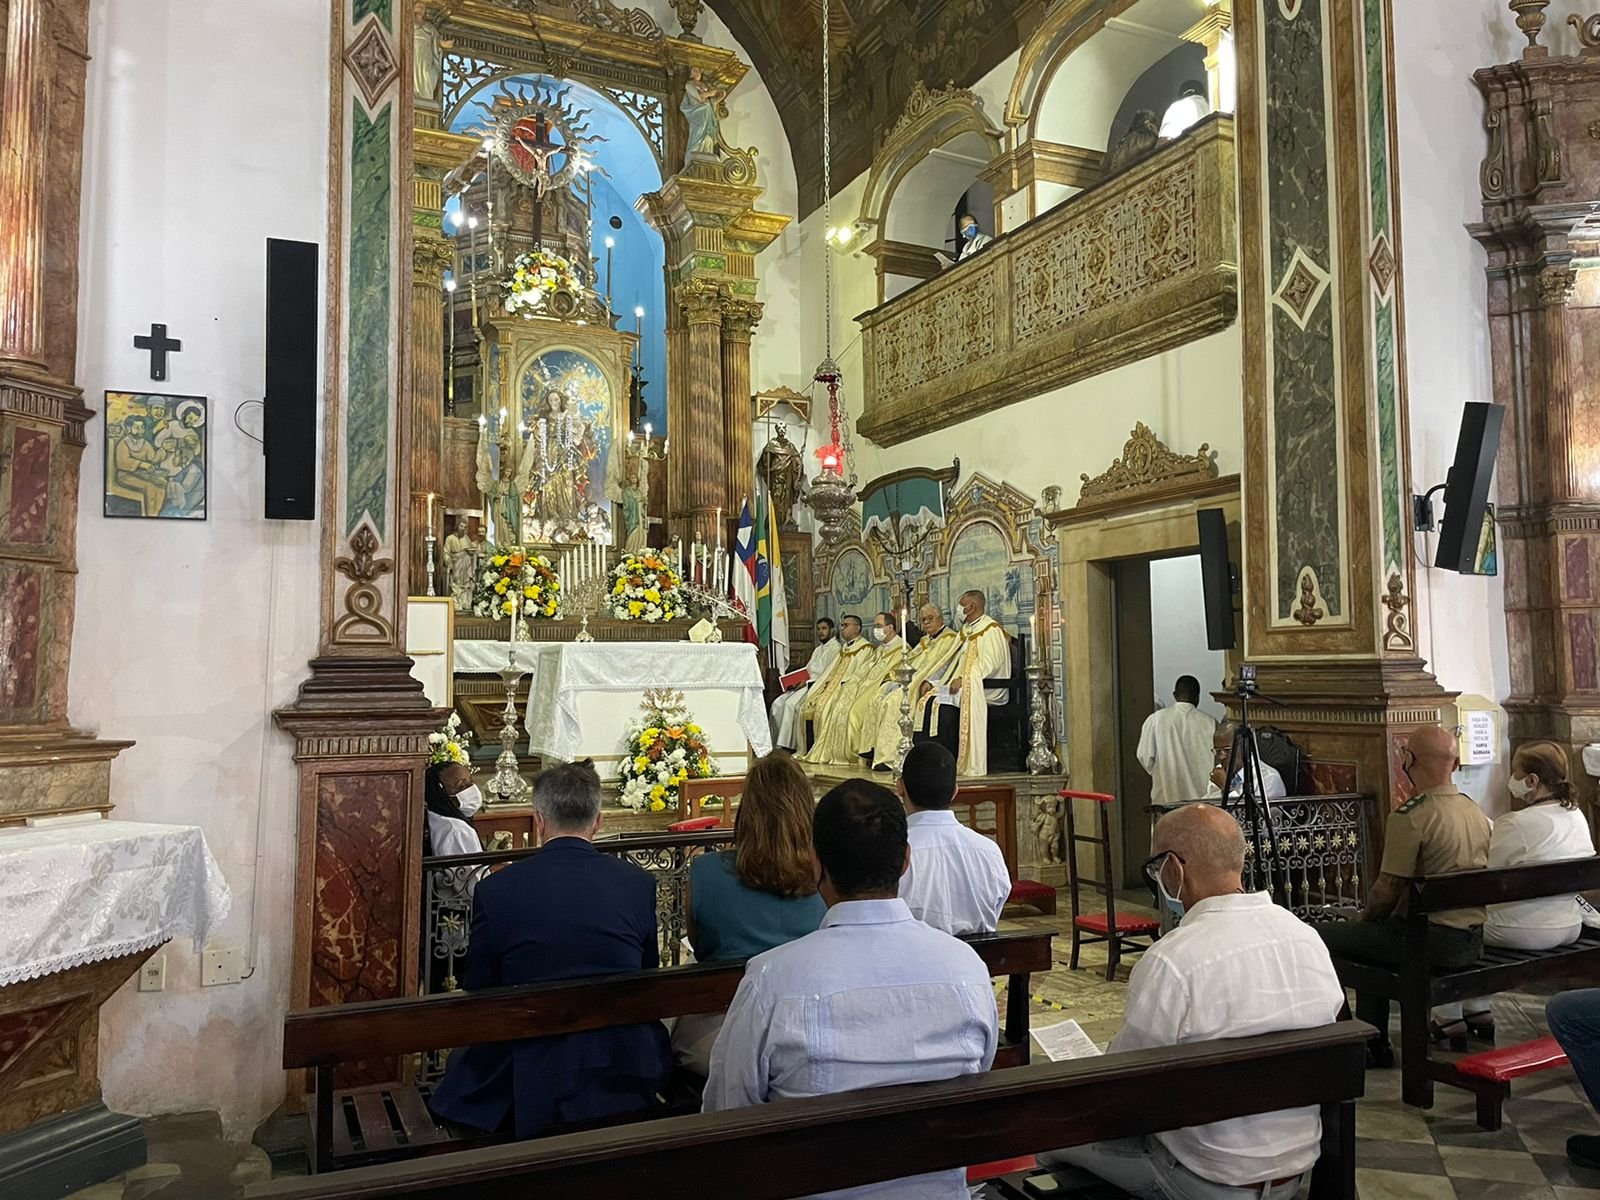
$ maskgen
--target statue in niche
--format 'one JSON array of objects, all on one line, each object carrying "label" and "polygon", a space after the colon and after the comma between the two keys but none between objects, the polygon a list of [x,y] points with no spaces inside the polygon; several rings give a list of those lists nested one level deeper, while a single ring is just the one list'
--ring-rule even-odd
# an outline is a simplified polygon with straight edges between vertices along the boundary
[{"label": "statue in niche", "polygon": [[1108,155],[1104,176],[1108,178],[1126,169],[1143,158],[1156,148],[1159,142],[1159,125],[1156,114],[1152,110],[1142,109],[1134,113],[1129,130],[1117,142]]},{"label": "statue in niche", "polygon": [[415,99],[431,102],[436,98],[441,80],[443,52],[452,46],[451,40],[443,36],[438,26],[419,7],[414,32],[413,86]]},{"label": "statue in niche", "polygon": [[720,153],[723,143],[720,120],[726,114],[725,91],[713,87],[704,80],[703,73],[699,67],[692,67],[685,85],[680,110],[686,120],[688,132],[684,167],[697,155],[716,155]]},{"label": "statue in niche", "polygon": [[804,472],[804,463],[799,450],[787,437],[785,425],[780,423],[774,435],[763,448],[758,458],[758,468],[761,478],[766,481],[773,508],[781,529],[793,528],[793,508],[799,498]]},{"label": "statue in niche", "polygon": [[444,554],[449,583],[455,608],[459,613],[470,610],[479,561],[487,550],[478,517],[471,514],[457,515],[457,525],[444,539]]},{"label": "statue in niche", "polygon": [[581,525],[589,484],[589,466],[599,453],[592,424],[578,415],[565,393],[552,387],[545,392],[529,429],[533,466],[524,500],[537,523],[535,532],[539,540],[553,541],[560,537],[571,537]]},{"label": "statue in niche", "polygon": [[649,458],[643,454],[626,454],[621,496],[622,518],[624,528],[623,549],[630,552],[646,549],[648,542]]}]

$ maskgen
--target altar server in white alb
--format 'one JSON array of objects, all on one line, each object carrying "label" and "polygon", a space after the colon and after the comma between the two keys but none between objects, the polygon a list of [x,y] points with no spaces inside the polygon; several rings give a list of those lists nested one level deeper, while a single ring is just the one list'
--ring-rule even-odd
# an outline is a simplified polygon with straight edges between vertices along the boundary
[{"label": "altar server in white alb", "polygon": [[1212,744],[1216,729],[1215,719],[1197,709],[1201,687],[1195,677],[1187,675],[1178,678],[1174,686],[1172,707],[1158,709],[1144,721],[1136,754],[1139,762],[1152,778],[1152,802],[1157,805],[1184,803],[1205,797],[1213,764]]},{"label": "altar server in white alb", "polygon": [[958,601],[963,620],[960,654],[952,660],[952,668],[938,679],[930,679],[922,685],[926,705],[921,722],[922,735],[942,744],[956,756],[958,776],[975,777],[987,775],[988,708],[1005,703],[1006,688],[983,688],[984,680],[1009,676],[1011,668],[1010,637],[986,612],[986,598],[980,590],[963,592]]},{"label": "altar server in white alb", "polygon": [[827,618],[819,618],[816,623],[816,645],[807,663],[808,682],[777,697],[772,703],[770,719],[775,747],[797,750],[803,722],[800,714],[812,686],[823,677],[839,657],[840,643],[834,635],[834,622]]}]

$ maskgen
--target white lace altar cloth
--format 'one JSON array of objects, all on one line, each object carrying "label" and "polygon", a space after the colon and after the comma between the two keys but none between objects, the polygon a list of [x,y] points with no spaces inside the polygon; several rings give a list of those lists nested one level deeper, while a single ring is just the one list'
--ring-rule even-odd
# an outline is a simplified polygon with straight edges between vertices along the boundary
[{"label": "white lace altar cloth", "polygon": [[0,987],[154,947],[182,934],[192,935],[197,952],[211,930],[226,917],[232,897],[198,827],[104,820],[44,827],[0,829]]},{"label": "white lace altar cloth", "polygon": [[[525,719],[532,753],[563,762],[591,756],[602,764],[620,759],[626,726],[637,714],[646,688],[669,688],[684,693],[686,706],[707,732],[713,756],[765,755],[771,748],[771,734],[766,711],[758,650],[752,644],[730,642],[698,644],[686,642],[517,643],[517,665],[532,673]],[[507,642],[457,641],[456,669],[462,671],[500,670],[507,661]],[[743,768],[741,761],[720,763],[722,769]]]}]

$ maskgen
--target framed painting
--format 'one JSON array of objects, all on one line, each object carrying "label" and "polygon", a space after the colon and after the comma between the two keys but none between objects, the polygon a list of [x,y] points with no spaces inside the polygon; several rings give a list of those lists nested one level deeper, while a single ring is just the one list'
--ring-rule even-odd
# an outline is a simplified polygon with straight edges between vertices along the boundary
[{"label": "framed painting", "polygon": [[103,418],[105,452],[103,513],[108,517],[206,520],[208,498],[208,398],[195,396],[106,391]]}]

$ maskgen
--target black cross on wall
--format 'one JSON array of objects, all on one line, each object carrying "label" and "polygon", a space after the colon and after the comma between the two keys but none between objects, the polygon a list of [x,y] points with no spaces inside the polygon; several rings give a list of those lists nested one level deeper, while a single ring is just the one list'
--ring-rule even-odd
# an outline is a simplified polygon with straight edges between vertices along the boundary
[{"label": "black cross on wall", "polygon": [[169,352],[180,352],[182,347],[181,340],[167,338],[167,325],[152,322],[150,335],[136,335],[133,341],[136,348],[148,351],[151,357],[150,370],[152,380],[164,382],[167,378],[167,356]]}]

